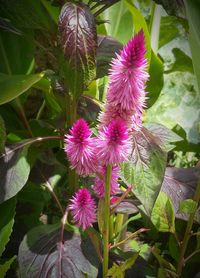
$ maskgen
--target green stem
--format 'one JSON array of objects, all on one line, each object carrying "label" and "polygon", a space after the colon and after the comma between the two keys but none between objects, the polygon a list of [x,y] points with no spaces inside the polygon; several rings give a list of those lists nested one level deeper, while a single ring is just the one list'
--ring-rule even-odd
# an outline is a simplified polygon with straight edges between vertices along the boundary
[{"label": "green stem", "polygon": [[105,201],[104,218],[103,237],[103,278],[105,278],[107,277],[109,258],[109,229],[110,211],[110,183],[112,170],[112,166],[110,165],[108,165],[106,171],[106,175],[105,194]]},{"label": "green stem", "polygon": [[[191,233],[192,228],[196,211],[192,213],[191,213],[188,220],[186,229],[182,244],[181,245],[180,257],[177,268],[177,277],[181,277],[182,270],[185,264],[185,260],[184,257],[187,247],[189,240],[192,234]],[[193,198],[194,201],[198,203],[200,199],[200,182],[199,180],[195,194]]]}]

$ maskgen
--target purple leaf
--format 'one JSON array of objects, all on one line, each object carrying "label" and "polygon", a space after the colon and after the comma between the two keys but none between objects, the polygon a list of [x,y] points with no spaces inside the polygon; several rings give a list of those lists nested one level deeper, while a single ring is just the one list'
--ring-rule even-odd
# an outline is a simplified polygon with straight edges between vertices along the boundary
[{"label": "purple leaf", "polygon": [[[161,190],[162,191],[168,194],[171,199],[175,209],[176,217],[182,219],[187,220],[188,218],[188,214],[178,212],[180,202],[186,199],[192,199],[194,195],[196,189],[197,183],[200,178],[200,168],[183,168],[167,167],[166,170]],[[200,219],[196,219],[196,221],[200,222]]]},{"label": "purple leaf", "polygon": [[45,225],[34,228],[25,236],[19,248],[19,252],[18,256],[20,277],[29,278],[45,278],[52,277],[61,278],[68,277],[72,278],[83,277],[91,277],[89,278],[97,277],[99,261],[95,250],[91,242],[88,238],[81,238],[80,235],[65,230],[62,241],[61,238],[61,231],[59,225]]},{"label": "purple leaf", "polygon": [[80,95],[85,87],[88,85],[91,80],[95,78],[95,62],[97,43],[97,39],[95,21],[94,17],[87,6],[82,3],[76,4],[70,3],[66,3],[63,7],[60,14],[58,25],[59,34],[60,38],[60,43],[63,50],[66,64],[65,73],[68,84],[70,90],[73,94]]}]

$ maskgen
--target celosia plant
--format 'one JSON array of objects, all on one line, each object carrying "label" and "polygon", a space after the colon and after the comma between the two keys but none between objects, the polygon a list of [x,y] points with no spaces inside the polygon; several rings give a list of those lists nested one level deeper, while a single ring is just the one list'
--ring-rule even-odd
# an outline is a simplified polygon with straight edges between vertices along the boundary
[{"label": "celosia plant", "polygon": [[[77,120],[69,132],[65,137],[64,143],[65,145],[64,149],[71,164],[71,168],[75,170],[78,175],[85,176],[91,174],[96,175],[93,187],[89,190],[94,191],[98,198],[104,198],[104,214],[104,230],[103,235],[104,246],[103,269],[103,277],[107,277],[108,267],[109,220],[110,216],[110,197],[116,194],[119,190],[119,185],[118,181],[119,175],[119,164],[126,161],[131,151],[131,142],[129,136],[129,130],[134,129],[140,129],[142,121],[142,114],[146,99],[145,84],[148,78],[148,73],[145,71],[147,67],[147,61],[145,57],[145,43],[143,31],[141,31],[134,36],[112,62],[109,77],[109,84],[105,106],[105,111],[101,113],[99,119],[98,132],[97,137],[93,135],[87,123],[82,119]],[[71,200],[69,207],[75,223],[84,230],[90,227],[95,220],[95,207],[94,202],[88,190],[84,188],[79,190]]]}]

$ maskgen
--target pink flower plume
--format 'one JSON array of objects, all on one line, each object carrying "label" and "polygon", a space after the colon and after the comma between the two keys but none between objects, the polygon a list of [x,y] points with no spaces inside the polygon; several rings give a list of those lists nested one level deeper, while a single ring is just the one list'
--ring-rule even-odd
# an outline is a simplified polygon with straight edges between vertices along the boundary
[{"label": "pink flower plume", "polygon": [[114,165],[118,164],[122,162],[127,159],[129,152],[130,154],[130,143],[128,135],[128,131],[123,120],[119,119],[112,120],[110,124],[99,131],[99,134],[96,140],[96,144],[97,156],[102,165],[107,165],[109,164]]},{"label": "pink flower plume", "polygon": [[64,141],[65,145],[64,148],[69,160],[71,164],[71,168],[76,170],[76,172],[80,175],[85,176],[96,171],[96,159],[94,151],[94,142],[93,138],[91,138],[92,133],[88,125],[85,120],[81,119],[80,119],[75,122],[68,135],[66,135]]},{"label": "pink flower plume", "polygon": [[92,226],[93,223],[96,222],[96,207],[95,202],[92,198],[90,193],[85,187],[77,192],[76,191],[75,196],[73,196],[71,200],[70,198],[71,203],[69,206],[69,208],[73,217],[74,222],[76,223],[78,227],[82,227],[83,230],[87,229],[88,227]]}]

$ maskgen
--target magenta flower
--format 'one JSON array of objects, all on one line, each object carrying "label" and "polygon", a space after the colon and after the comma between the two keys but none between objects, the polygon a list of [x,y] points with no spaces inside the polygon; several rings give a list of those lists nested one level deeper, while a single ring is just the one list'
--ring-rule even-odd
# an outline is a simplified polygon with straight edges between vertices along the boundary
[{"label": "magenta flower", "polygon": [[70,198],[71,203],[69,206],[69,208],[73,217],[74,222],[76,223],[78,227],[82,227],[83,230],[87,229],[88,227],[92,226],[93,223],[96,222],[96,209],[95,202],[92,198],[90,193],[85,187],[77,192],[76,191],[75,196],[73,196],[71,200]]},{"label": "magenta flower", "polygon": [[64,143],[65,143],[64,148],[65,151],[71,164],[71,168],[76,170],[76,172],[80,175],[85,176],[96,171],[96,160],[94,146],[94,142],[93,138],[91,138],[92,133],[88,125],[85,120],[81,119],[78,119],[71,129],[69,134],[65,136]]},{"label": "magenta flower", "polygon": [[[106,170],[106,166],[100,166],[98,172],[99,175],[96,176],[94,184],[93,189],[99,198],[100,198],[104,197],[105,193],[105,184]],[[119,189],[118,179],[119,175],[119,170],[118,166],[114,166],[113,168],[112,166],[112,171],[110,185],[110,195],[115,195]]]},{"label": "magenta flower", "polygon": [[115,165],[120,163],[127,159],[128,156],[130,152],[130,143],[128,135],[128,131],[123,120],[119,119],[115,119],[117,120],[112,120],[112,121],[108,126],[101,128],[103,129],[99,131],[99,134],[96,140],[96,146],[97,156],[102,165],[109,165],[107,164]]},{"label": "magenta flower", "polygon": [[132,127],[137,129],[141,127],[141,119],[143,110],[145,106],[146,95],[145,88],[145,84],[148,79],[149,75],[146,71],[147,65],[147,60],[145,57],[145,53],[146,53],[144,36],[143,31],[141,31],[133,37],[127,44],[119,54],[117,54],[117,58],[114,58],[111,63],[111,67],[109,75],[110,78],[107,96],[107,102],[105,112],[100,116],[101,126],[107,124],[111,114],[111,111],[114,111],[114,115],[111,119],[115,118],[116,111],[114,107],[117,107],[118,114],[126,123],[129,128],[131,120],[133,122]]}]

